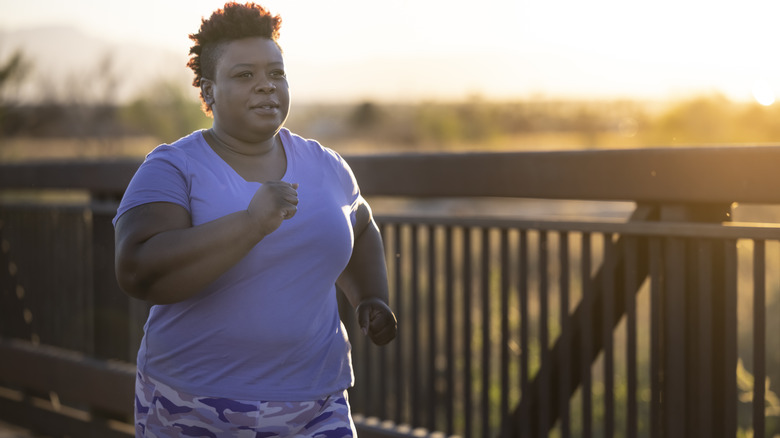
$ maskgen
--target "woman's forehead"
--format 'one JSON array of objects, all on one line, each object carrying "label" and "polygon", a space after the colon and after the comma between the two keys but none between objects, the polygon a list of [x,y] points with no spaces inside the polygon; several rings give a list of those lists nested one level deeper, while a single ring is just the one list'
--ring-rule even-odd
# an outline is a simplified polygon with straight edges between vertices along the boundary
[{"label": "woman's forehead", "polygon": [[261,62],[265,64],[272,63],[283,63],[283,56],[276,42],[268,38],[256,37],[229,41],[223,47],[222,54],[219,62],[224,66],[249,63],[254,64]]}]

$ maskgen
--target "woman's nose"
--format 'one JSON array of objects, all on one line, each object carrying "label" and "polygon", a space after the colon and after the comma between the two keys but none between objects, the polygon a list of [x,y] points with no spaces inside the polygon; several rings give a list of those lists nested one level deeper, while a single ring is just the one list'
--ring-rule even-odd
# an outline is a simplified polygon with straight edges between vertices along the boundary
[{"label": "woman's nose", "polygon": [[273,93],[276,89],[276,87],[272,82],[264,80],[258,83],[255,87],[255,92],[262,93]]}]

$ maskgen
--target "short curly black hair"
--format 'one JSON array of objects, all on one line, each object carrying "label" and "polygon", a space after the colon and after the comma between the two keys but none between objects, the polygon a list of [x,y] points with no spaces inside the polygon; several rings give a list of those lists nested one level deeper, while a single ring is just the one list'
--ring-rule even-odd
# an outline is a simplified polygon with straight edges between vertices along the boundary
[{"label": "short curly black hair", "polygon": [[[244,38],[255,37],[269,38],[278,44],[279,32],[282,22],[280,15],[272,15],[268,10],[261,6],[250,2],[243,4],[235,2],[228,2],[222,8],[215,11],[208,19],[203,18],[198,32],[188,36],[194,43],[189,52],[190,58],[186,65],[196,73],[192,85],[200,89],[202,78],[214,79],[216,64],[224,43]],[[205,114],[211,114],[211,108],[205,101],[202,90],[200,96]]]}]

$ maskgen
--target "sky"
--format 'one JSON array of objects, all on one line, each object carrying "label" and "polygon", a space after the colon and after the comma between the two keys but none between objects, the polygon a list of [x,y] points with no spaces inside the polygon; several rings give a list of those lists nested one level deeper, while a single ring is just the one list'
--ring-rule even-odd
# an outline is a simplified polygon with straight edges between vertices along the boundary
[{"label": "sky", "polygon": [[[720,93],[736,100],[755,99],[769,105],[780,91],[780,0],[660,0],[652,1],[610,0],[399,0],[393,1],[355,0],[269,0],[258,2],[282,16],[281,40],[293,92],[314,99],[349,100],[384,100],[459,99],[477,96],[492,99],[513,99],[526,97],[675,99],[706,93]],[[224,4],[222,0],[134,0],[128,3],[109,0],[38,0],[34,1],[0,0],[0,30],[15,30],[48,25],[68,25],[105,40],[121,43],[136,42],[169,49],[185,60],[190,43],[187,34],[197,31],[201,18]]]}]

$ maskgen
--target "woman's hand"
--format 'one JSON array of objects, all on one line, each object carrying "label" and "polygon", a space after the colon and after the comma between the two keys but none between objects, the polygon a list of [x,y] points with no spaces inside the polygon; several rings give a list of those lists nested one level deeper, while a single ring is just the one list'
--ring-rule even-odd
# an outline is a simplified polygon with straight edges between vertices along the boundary
[{"label": "woman's hand", "polygon": [[250,217],[257,225],[262,238],[274,231],[281,225],[282,221],[292,218],[297,211],[298,199],[297,189],[299,185],[280,181],[269,181],[263,183],[256,192],[249,204],[247,211]]},{"label": "woman's hand", "polygon": [[368,335],[373,342],[377,345],[384,345],[390,342],[396,337],[397,327],[397,321],[395,315],[387,304],[379,298],[369,298],[360,302],[356,309],[358,323],[364,334]]}]

